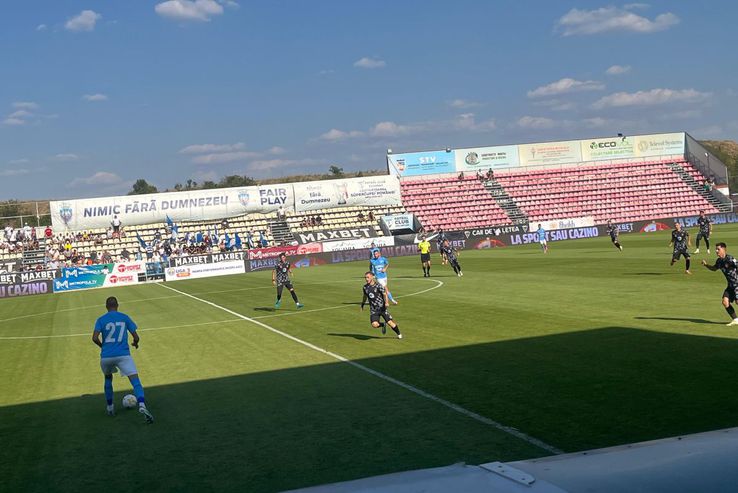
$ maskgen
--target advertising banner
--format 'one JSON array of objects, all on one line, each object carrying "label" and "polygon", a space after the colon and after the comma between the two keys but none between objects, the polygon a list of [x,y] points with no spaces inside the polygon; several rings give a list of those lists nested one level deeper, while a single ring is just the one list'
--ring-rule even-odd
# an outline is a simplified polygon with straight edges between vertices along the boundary
[{"label": "advertising banner", "polygon": [[561,141],[555,142],[527,144],[519,145],[518,148],[519,161],[521,166],[539,166],[581,162],[582,158],[580,141]]},{"label": "advertising banner", "polygon": [[399,181],[395,176],[385,175],[380,176],[356,178],[337,180],[329,180],[297,183],[293,184],[294,189],[295,207],[296,213],[328,208],[348,206],[392,206],[401,204],[400,185]]},{"label": "advertising banner", "polygon": [[323,243],[323,252],[330,252],[350,250],[365,249],[371,248],[372,244],[377,247],[393,246],[395,244],[393,236],[387,236],[385,237],[369,238],[329,242]]},{"label": "advertising banner", "polygon": [[557,230],[571,228],[576,228],[594,226],[595,222],[593,217],[582,217],[578,218],[574,218],[554,220],[542,221],[528,224],[529,231],[534,232],[538,230],[539,224],[546,230]]},{"label": "advertising banner", "polygon": [[323,230],[308,232],[295,233],[294,236],[298,243],[303,244],[328,241],[345,240],[368,238],[376,238],[377,234],[373,226],[363,228],[338,229],[330,230]]},{"label": "advertising banner", "polygon": [[385,215],[381,219],[390,231],[409,230],[415,231],[414,224],[414,215],[410,213],[405,214]]},{"label": "advertising banner", "polygon": [[244,252],[229,252],[227,253],[202,255],[174,258],[170,259],[170,265],[165,271],[165,281],[175,281],[245,273]]},{"label": "advertising banner", "polygon": [[34,271],[30,272],[3,274],[0,274],[0,298],[7,298],[46,294],[53,293],[53,280],[59,271]]},{"label": "advertising banner", "polygon": [[581,141],[581,145],[582,161],[589,161],[606,160],[630,158],[635,157],[634,137],[613,137],[609,138],[586,140]]},{"label": "advertising banner", "polygon": [[685,135],[682,131],[678,133],[659,134],[640,136],[634,136],[635,155],[639,157],[651,157],[671,155],[685,155]]},{"label": "advertising banner", "polygon": [[478,170],[483,172],[491,169],[495,170],[520,166],[518,151],[518,146],[515,145],[501,146],[474,148],[455,149],[455,166],[457,172],[475,172]]},{"label": "advertising banner", "polygon": [[50,202],[50,211],[54,230],[59,231],[67,229],[78,230],[109,227],[114,215],[118,216],[124,226],[166,222],[167,216],[175,222],[197,220],[220,219],[250,213],[266,213],[276,211],[281,205],[286,209],[294,206],[294,196],[292,184],[251,187],[244,187],[124,196],[105,197],[89,199]]},{"label": "advertising banner", "polygon": [[431,151],[427,152],[423,152],[396,154],[387,155],[390,171],[396,173],[400,176],[414,176],[432,174],[452,173],[456,171],[455,155],[454,151],[449,152],[443,151]]},{"label": "advertising banner", "polygon": [[[80,266],[61,269],[60,277],[54,280],[54,284],[53,288],[54,292],[61,292],[85,289],[97,288],[105,286],[107,278],[112,272],[114,264],[100,264],[89,266]],[[109,281],[107,285],[112,285]]]}]

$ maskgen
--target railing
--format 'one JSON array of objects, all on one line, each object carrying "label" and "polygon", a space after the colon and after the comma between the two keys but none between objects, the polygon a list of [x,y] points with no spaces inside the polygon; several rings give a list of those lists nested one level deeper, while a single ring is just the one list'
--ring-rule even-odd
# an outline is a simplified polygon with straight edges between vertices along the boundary
[{"label": "railing", "polygon": [[[689,134],[685,132],[685,156],[688,162],[706,177],[714,180],[717,185],[730,185],[728,169],[723,162],[717,157],[711,153]],[[722,204],[729,205],[731,211],[733,208],[733,203],[728,194],[724,194],[713,189],[709,193]]]}]

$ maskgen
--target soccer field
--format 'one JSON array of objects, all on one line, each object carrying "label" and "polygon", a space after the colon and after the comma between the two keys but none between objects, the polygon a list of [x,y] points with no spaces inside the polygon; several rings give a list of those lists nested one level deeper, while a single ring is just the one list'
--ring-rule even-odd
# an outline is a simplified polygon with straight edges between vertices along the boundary
[{"label": "soccer field", "polygon": [[[738,334],[720,304],[725,278],[698,265],[707,254],[693,255],[692,277],[684,275],[684,261],[670,268],[669,232],[621,235],[624,251],[619,253],[606,238],[553,243],[547,256],[535,245],[461,253],[464,277],[458,278],[433,255],[432,279],[423,279],[418,257],[390,259],[390,288],[401,304],[390,309],[405,337],[402,341],[369,326],[369,311],[359,311],[366,261],[296,270],[294,284],[305,309],[297,311],[288,294],[275,312],[271,272],[25,298],[0,300],[0,474],[4,491],[98,491],[102,489],[274,491],[457,462],[507,461],[550,455],[553,448],[567,452],[738,426],[738,395],[733,374],[738,365]],[[141,349],[132,350],[156,423],[148,427],[138,413],[121,410],[120,398],[131,391],[128,380],[115,375],[117,417],[106,417],[98,348],[89,341],[93,325],[111,294],[140,327]],[[724,241],[738,253],[738,226],[716,226],[712,242]]]}]

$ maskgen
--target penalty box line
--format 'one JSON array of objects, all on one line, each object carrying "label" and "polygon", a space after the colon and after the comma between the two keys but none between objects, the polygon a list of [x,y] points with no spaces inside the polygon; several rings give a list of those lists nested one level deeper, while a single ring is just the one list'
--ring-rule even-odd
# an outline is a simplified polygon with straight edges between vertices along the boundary
[{"label": "penalty box line", "polygon": [[241,314],[209,301],[160,283],[159,286],[175,292],[230,314],[241,319],[252,323],[313,350],[324,354],[388,382],[403,388],[415,394],[430,400],[461,414],[484,424],[488,425],[508,434],[556,455],[563,454],[563,451],[536,438],[526,434],[512,427],[507,426],[423,390],[354,361],[286,333],[253,318]]}]

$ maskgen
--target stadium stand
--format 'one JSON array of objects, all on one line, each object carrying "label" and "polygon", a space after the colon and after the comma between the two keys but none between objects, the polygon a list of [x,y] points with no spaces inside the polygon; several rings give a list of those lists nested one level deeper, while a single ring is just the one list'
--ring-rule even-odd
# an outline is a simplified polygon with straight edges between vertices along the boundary
[{"label": "stadium stand", "polygon": [[[382,215],[399,214],[406,212],[405,207],[401,206],[377,206],[375,207],[345,207],[337,209],[325,209],[313,211],[306,213],[288,213],[287,221],[292,232],[297,233],[314,231],[324,229],[351,229],[371,225],[379,237],[384,235],[379,225],[379,220]],[[320,218],[319,222],[309,220],[316,217]],[[370,220],[370,211],[374,219]]]},{"label": "stadium stand", "polygon": [[[556,169],[528,170],[497,173],[496,178],[521,209],[527,214],[531,222],[549,220],[591,216],[600,224],[609,219],[618,222],[641,220],[660,217],[695,215],[702,209],[708,214],[721,212],[706,197],[688,184],[672,167],[673,162],[647,162],[581,166]],[[705,177],[687,163],[677,163],[698,185],[705,182]]]},{"label": "stadium stand", "polygon": [[401,182],[402,201],[408,211],[416,215],[426,230],[435,230],[442,228],[446,230],[463,229],[493,225],[507,225],[513,222],[480,180],[473,176],[461,178],[454,176],[407,180]]}]

